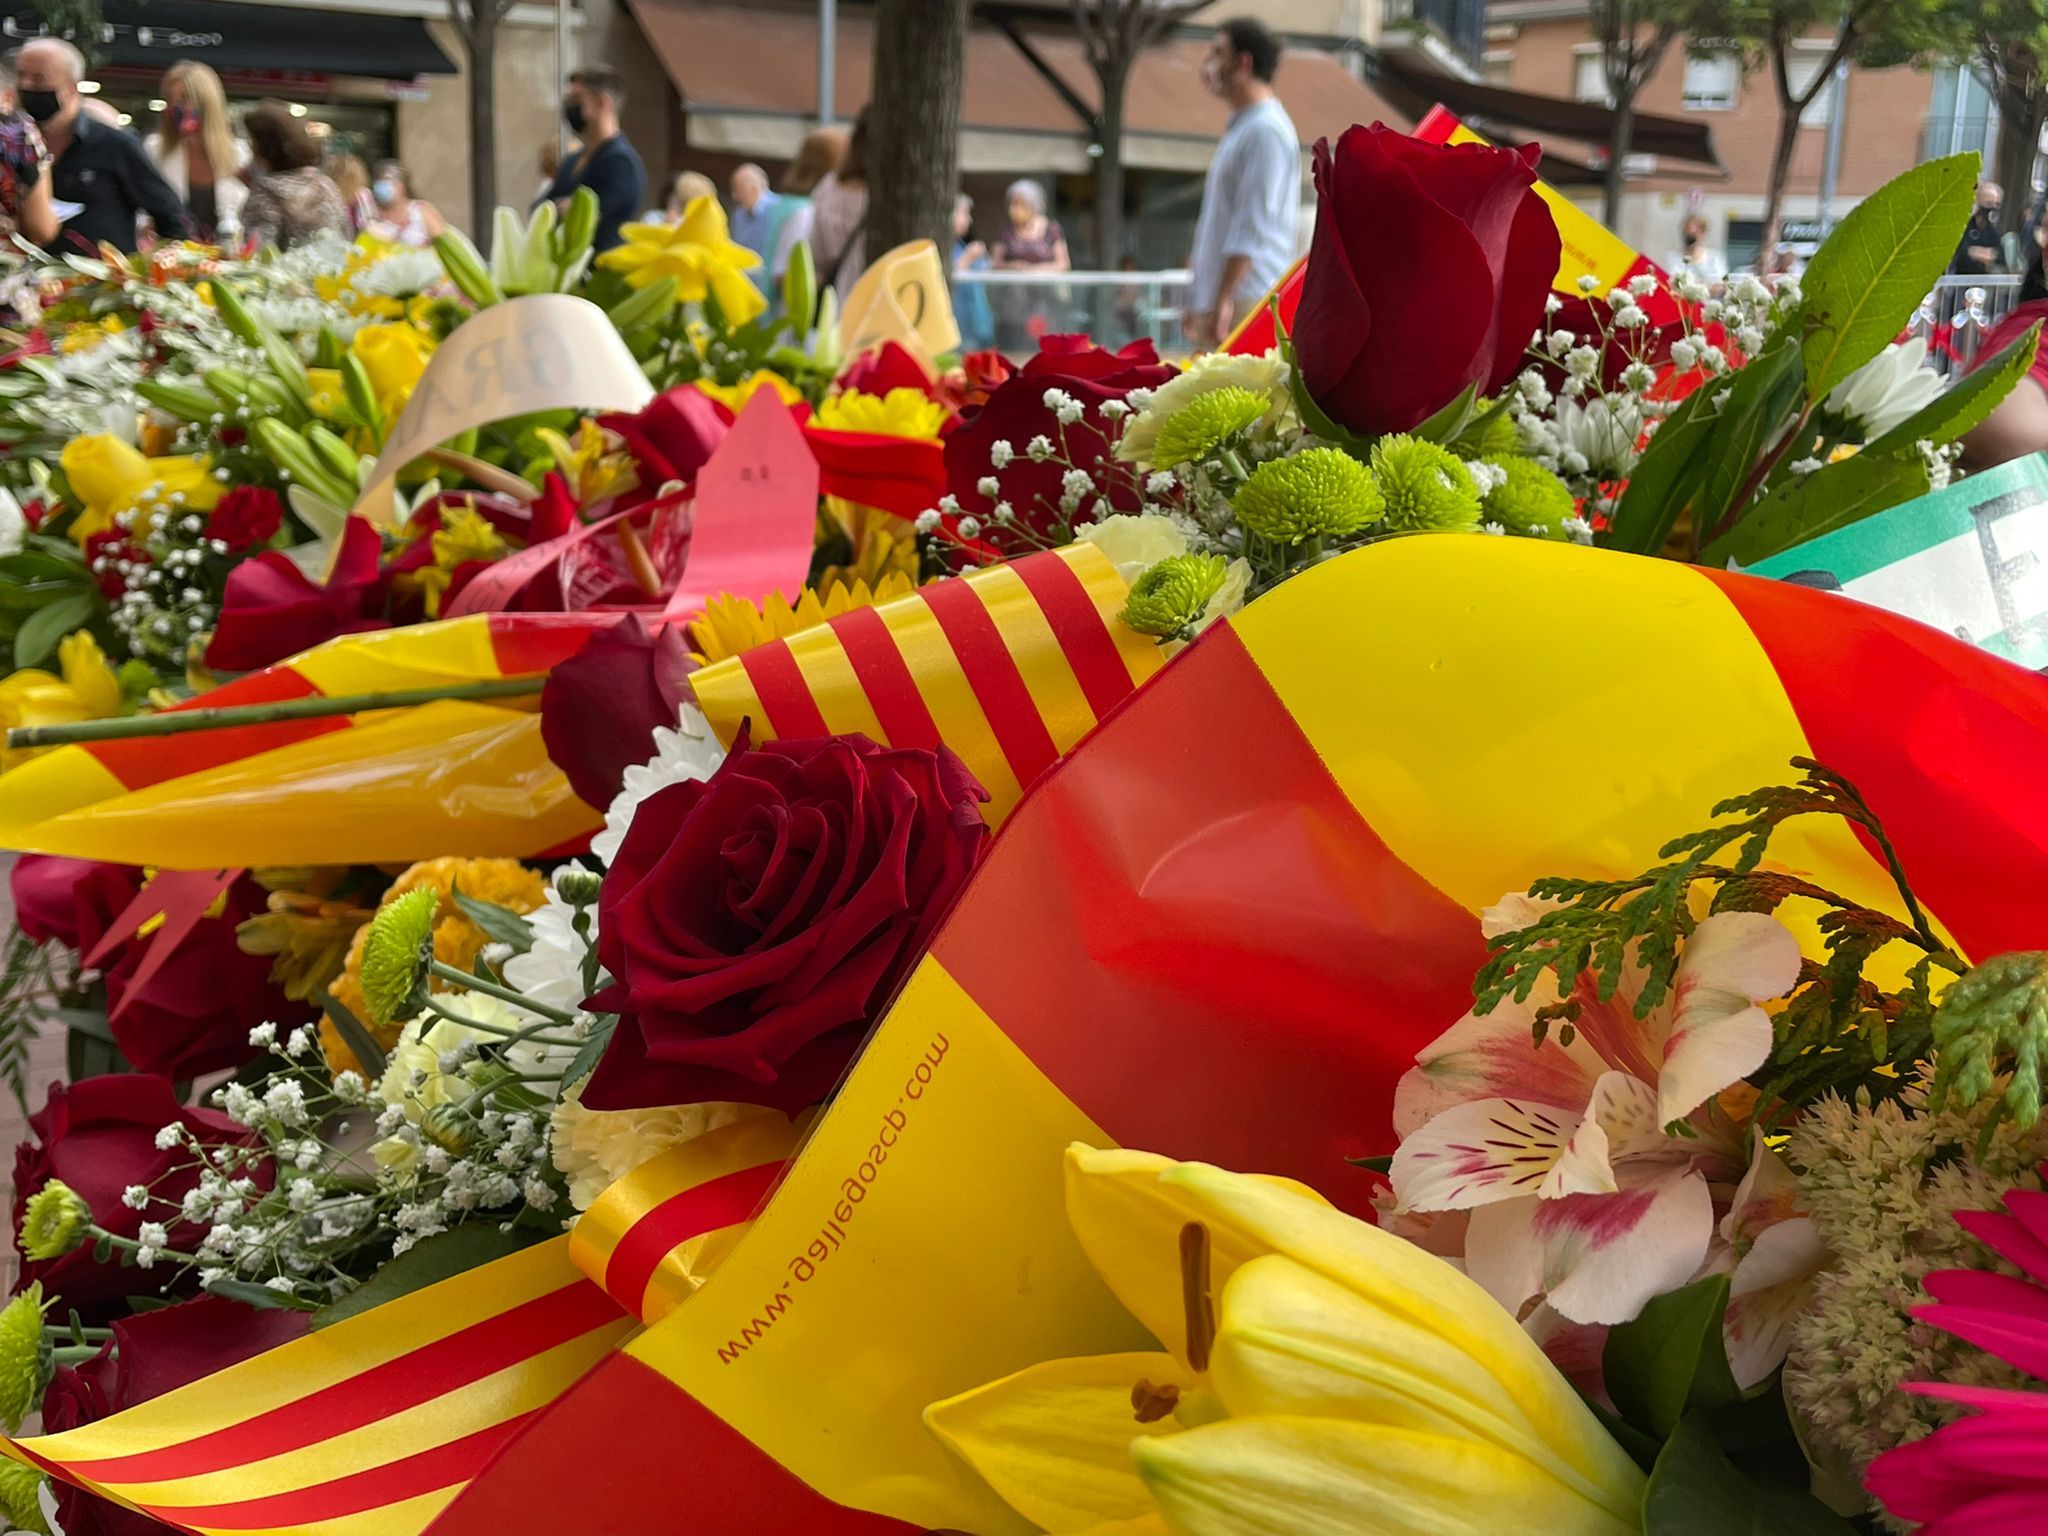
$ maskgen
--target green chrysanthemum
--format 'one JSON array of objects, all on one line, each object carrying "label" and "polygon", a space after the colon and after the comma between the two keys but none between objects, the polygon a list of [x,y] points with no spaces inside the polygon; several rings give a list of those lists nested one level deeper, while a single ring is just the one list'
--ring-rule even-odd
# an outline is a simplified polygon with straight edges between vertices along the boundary
[{"label": "green chrysanthemum", "polygon": [[1564,522],[1576,515],[1577,507],[1569,490],[1558,477],[1526,457],[1510,454],[1489,456],[1485,462],[1505,472],[1507,479],[1483,497],[1484,518],[1500,524],[1513,533],[1551,539],[1565,538]]},{"label": "green chrysanthemum", "polygon": [[16,1431],[27,1415],[39,1405],[53,1362],[43,1334],[44,1303],[40,1282],[33,1283],[0,1310],[0,1418],[9,1433]]},{"label": "green chrysanthemum", "polygon": [[1234,386],[1213,390],[1195,397],[1166,420],[1159,429],[1151,461],[1157,466],[1166,467],[1203,461],[1235,435],[1254,425],[1269,410],[1270,400],[1250,390]]},{"label": "green chrysanthemum", "polygon": [[1371,450],[1371,467],[1385,501],[1384,519],[1388,528],[1397,531],[1475,531],[1481,522],[1479,492],[1463,462],[1443,446],[1400,433],[1381,438]]},{"label": "green chrysanthemum", "polygon": [[1336,447],[1319,447],[1259,465],[1234,499],[1231,508],[1245,529],[1274,542],[1292,546],[1316,537],[1339,537],[1359,531],[1380,518],[1386,505],[1373,475],[1356,458]]},{"label": "green chrysanthemum", "polygon": [[420,886],[384,906],[372,920],[365,940],[360,975],[364,1000],[372,1022],[381,1025],[411,1017],[419,1008],[414,996],[421,990],[425,965],[432,952],[432,932],[440,897],[432,886]]},{"label": "green chrysanthemum", "polygon": [[93,1220],[91,1209],[81,1196],[60,1180],[52,1179],[27,1201],[18,1242],[22,1252],[30,1261],[43,1262],[62,1257],[83,1245],[89,1235]]},{"label": "green chrysanthemum", "polygon": [[1142,573],[1133,584],[1120,618],[1131,629],[1148,635],[1169,636],[1181,634],[1198,621],[1227,578],[1228,565],[1223,558],[1211,555],[1185,554],[1163,559]]},{"label": "green chrysanthemum", "polygon": [[8,1518],[8,1530],[31,1533],[35,1536],[51,1536],[41,1507],[40,1494],[46,1476],[31,1466],[8,1459],[0,1459],[0,1510]]}]

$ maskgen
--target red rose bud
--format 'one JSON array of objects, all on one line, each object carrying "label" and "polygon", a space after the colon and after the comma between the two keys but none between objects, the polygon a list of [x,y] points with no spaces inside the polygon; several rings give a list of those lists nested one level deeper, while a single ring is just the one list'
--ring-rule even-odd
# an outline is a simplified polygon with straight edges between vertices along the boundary
[{"label": "red rose bud", "polygon": [[284,515],[283,503],[274,491],[262,486],[241,486],[227,493],[208,516],[205,528],[205,538],[223,541],[231,552],[242,552],[272,539],[282,527]]},{"label": "red rose bud", "polygon": [[731,428],[709,397],[690,383],[665,391],[635,415],[612,414],[599,417],[599,426],[620,436],[639,467],[640,490],[630,499],[636,502],[654,497],[666,481],[692,482]]},{"label": "red rose bud", "polygon": [[[42,1399],[43,1432],[57,1433],[99,1421],[295,1340],[307,1331],[309,1314],[291,1309],[259,1309],[217,1297],[205,1297],[112,1322],[113,1337],[95,1357],[74,1367],[59,1366]],[[151,1518],[116,1505],[56,1478],[50,1483],[65,1536],[164,1536],[167,1528]]]},{"label": "red rose bud", "polygon": [[651,633],[638,615],[631,615],[592,637],[574,656],[554,667],[541,694],[541,729],[545,749],[583,801],[602,811],[619,792],[626,769],[642,764],[654,756],[653,731],[676,726],[680,705],[691,698],[687,677],[694,665],[678,625],[666,625]]},{"label": "red rose bud", "polygon": [[226,579],[222,609],[204,659],[209,668],[238,673],[267,666],[341,634],[388,627],[385,620],[370,615],[370,594],[378,581],[381,541],[375,528],[362,519],[349,519],[327,584],[316,583],[280,551],[267,551],[234,567]]},{"label": "red rose bud", "polygon": [[745,746],[744,738],[710,780],[672,785],[640,804],[600,897],[600,955],[615,983],[588,1004],[620,1015],[611,1043],[582,1094],[586,1106],[604,1110],[734,1099],[793,1110],[815,1102],[829,1090],[914,964],[985,849],[989,832],[978,807],[987,795],[952,751],[886,748],[859,734]]},{"label": "red rose bud", "polygon": [[1323,412],[1342,427],[1367,435],[1407,431],[1452,403],[1469,387],[1489,396],[1515,375],[1540,324],[1562,250],[1553,217],[1534,189],[1537,146],[1514,151],[1480,144],[1432,145],[1377,125],[1347,129],[1334,148],[1320,140],[1313,153],[1319,208],[1292,336],[1305,387]]},{"label": "red rose bud", "polygon": [[884,396],[896,388],[910,388],[931,397],[936,397],[936,382],[930,372],[898,342],[888,340],[879,347],[866,350],[853,359],[842,370],[836,382],[842,389],[859,391],[870,395]]},{"label": "red rose bud", "polygon": [[[98,1227],[134,1239],[145,1220],[166,1226],[169,1248],[189,1253],[206,1235],[208,1225],[183,1221],[177,1206],[198,1180],[190,1145],[159,1149],[155,1140],[164,1126],[180,1125],[207,1147],[250,1143],[253,1134],[216,1112],[181,1105],[168,1079],[143,1073],[124,1073],[51,1086],[45,1106],[28,1121],[33,1139],[19,1144],[15,1156],[12,1220],[18,1235],[28,1199],[52,1179],[61,1180],[86,1202]],[[149,1271],[122,1264],[117,1253],[101,1264],[88,1244],[53,1260],[23,1263],[15,1289],[40,1280],[59,1318],[73,1307],[92,1324],[130,1311],[124,1298],[138,1294],[189,1293],[197,1287],[196,1275],[178,1276],[178,1266],[165,1260]],[[124,1204],[124,1191],[135,1184],[149,1188],[153,1197],[144,1211]]]}]

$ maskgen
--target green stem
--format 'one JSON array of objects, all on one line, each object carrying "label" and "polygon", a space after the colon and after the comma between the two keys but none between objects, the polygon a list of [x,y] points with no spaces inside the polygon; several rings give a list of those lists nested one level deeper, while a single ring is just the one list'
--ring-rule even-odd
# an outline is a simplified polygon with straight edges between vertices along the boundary
[{"label": "green stem", "polygon": [[265,704],[176,710],[157,714],[21,728],[7,731],[6,746],[13,750],[109,740],[154,737],[353,714],[438,701],[505,698],[538,695],[546,680],[539,676],[479,680],[467,683],[287,700]]},{"label": "green stem", "polygon": [[529,1040],[544,1044],[578,1049],[584,1041],[542,1033],[552,1025],[548,1020],[517,1029],[486,1023],[441,1006],[436,999],[450,996],[444,992],[428,999],[426,1010],[441,1019],[495,1037],[501,1045],[507,1046]]},{"label": "green stem", "polygon": [[66,1345],[56,1347],[52,1352],[52,1358],[55,1364],[66,1366],[74,1366],[96,1358],[101,1352],[101,1346],[97,1344],[89,1345]]},{"label": "green stem", "polygon": [[429,962],[430,975],[453,982],[468,990],[478,992],[521,1008],[559,1024],[574,1024],[576,1015],[540,1003],[514,990],[493,983],[471,973],[449,965],[436,959]]},{"label": "green stem", "polygon": [[[89,1244],[106,1241],[117,1250],[133,1253],[139,1251],[144,1245],[137,1240],[113,1233],[95,1224],[89,1227]],[[198,1256],[165,1247],[156,1250],[157,1258],[177,1264],[197,1265],[202,1262]]]}]

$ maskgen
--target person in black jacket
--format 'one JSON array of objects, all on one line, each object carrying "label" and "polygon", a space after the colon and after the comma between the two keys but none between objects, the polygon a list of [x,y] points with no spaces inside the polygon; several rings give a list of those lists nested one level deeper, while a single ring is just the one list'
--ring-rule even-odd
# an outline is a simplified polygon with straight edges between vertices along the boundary
[{"label": "person in black jacket", "polygon": [[570,74],[563,109],[568,126],[585,147],[561,161],[549,186],[535,202],[554,201],[564,209],[578,187],[589,186],[597,196],[600,210],[594,248],[601,253],[622,243],[621,226],[639,215],[645,194],[646,176],[642,161],[620,128],[619,113],[626,97],[623,77],[609,65],[592,63]]},{"label": "person in black jacket", "polygon": [[54,158],[51,187],[57,203],[77,206],[47,248],[91,254],[103,243],[129,253],[137,248],[137,215],[148,213],[160,238],[183,238],[189,231],[189,219],[182,201],[163,178],[138,139],[83,112],[79,84],[85,73],[84,57],[69,42],[43,37],[26,44],[16,57],[21,107],[36,121]]}]

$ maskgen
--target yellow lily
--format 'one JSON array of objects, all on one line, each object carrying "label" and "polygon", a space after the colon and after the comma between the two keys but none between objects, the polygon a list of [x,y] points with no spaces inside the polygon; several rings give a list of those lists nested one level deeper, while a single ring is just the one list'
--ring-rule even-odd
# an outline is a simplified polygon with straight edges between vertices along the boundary
[{"label": "yellow lily", "polygon": [[1514,1319],[1460,1271],[1405,1241],[1336,1211],[1303,1187],[1137,1153],[1073,1147],[1067,1155],[1067,1214],[1084,1251],[1121,1302],[1173,1351],[1047,1363],[927,1408],[926,1424],[1023,1516],[1049,1532],[1110,1536],[1284,1536],[1340,1530],[1367,1536],[1638,1536],[1644,1476]]},{"label": "yellow lily", "polygon": [[849,389],[824,401],[815,412],[814,424],[823,429],[936,441],[949,414],[947,407],[914,388],[900,387],[879,396]]},{"label": "yellow lily", "polygon": [[687,631],[697,662],[704,666],[816,626],[851,610],[876,606],[912,592],[914,583],[904,575],[892,571],[872,588],[863,580],[833,584],[822,597],[817,589],[804,588],[793,605],[777,590],[758,606],[748,599],[728,594],[708,602],[703,616],[689,623]]},{"label": "yellow lily", "polygon": [[215,508],[226,489],[212,477],[207,458],[187,456],[148,457],[135,447],[108,433],[95,433],[69,439],[60,453],[60,463],[73,495],[83,510],[71,525],[70,534],[82,547],[89,536],[130,520],[128,515],[158,508],[205,512]]},{"label": "yellow lily", "polygon": [[625,242],[597,258],[600,265],[623,274],[628,284],[638,290],[671,275],[676,279],[678,296],[685,302],[701,302],[709,291],[714,294],[728,325],[743,325],[765,311],[768,302],[744,273],[761,265],[761,256],[729,238],[726,217],[715,196],[702,196],[691,200],[677,224],[626,224],[621,231]]},{"label": "yellow lily", "polygon": [[[60,676],[35,668],[22,669],[0,679],[0,742],[4,742],[4,732],[15,728],[70,723],[118,715],[123,704],[120,682],[91,633],[82,629],[66,637],[58,646]],[[43,749],[0,749],[0,771],[15,766]]]}]

